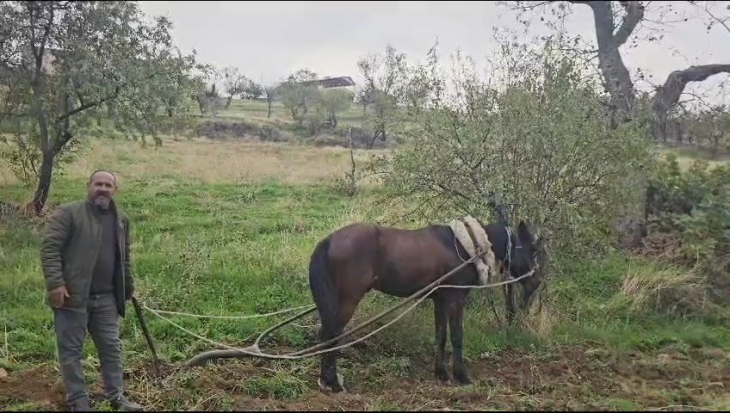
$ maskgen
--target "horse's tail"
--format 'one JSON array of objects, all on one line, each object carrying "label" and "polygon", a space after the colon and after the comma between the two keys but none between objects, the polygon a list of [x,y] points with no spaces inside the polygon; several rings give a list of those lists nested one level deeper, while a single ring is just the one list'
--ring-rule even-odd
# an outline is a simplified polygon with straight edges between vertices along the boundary
[{"label": "horse's tail", "polygon": [[311,257],[309,267],[309,282],[311,291],[321,319],[323,338],[333,334],[338,315],[338,297],[332,277],[328,254],[330,243],[330,238],[328,237],[318,243]]}]

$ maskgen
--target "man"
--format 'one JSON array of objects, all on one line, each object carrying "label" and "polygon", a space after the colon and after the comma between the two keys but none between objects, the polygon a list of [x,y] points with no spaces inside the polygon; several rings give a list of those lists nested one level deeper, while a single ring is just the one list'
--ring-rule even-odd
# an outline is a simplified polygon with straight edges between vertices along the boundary
[{"label": "man", "polygon": [[41,257],[47,292],[47,304],[52,307],[59,360],[69,409],[75,411],[91,411],[81,363],[83,345],[88,331],[92,337],[101,362],[101,369],[106,396],[113,408],[129,411],[142,410],[141,406],[123,397],[123,374],[119,333],[120,326],[119,319],[125,315],[125,301],[131,298],[134,291],[134,281],[130,272],[129,247],[129,222],[122,210],[117,207],[113,199],[118,189],[116,177],[108,171],[95,171],[88,181],[88,196],[86,200],[64,204],[57,208],[49,222],[42,240]]}]

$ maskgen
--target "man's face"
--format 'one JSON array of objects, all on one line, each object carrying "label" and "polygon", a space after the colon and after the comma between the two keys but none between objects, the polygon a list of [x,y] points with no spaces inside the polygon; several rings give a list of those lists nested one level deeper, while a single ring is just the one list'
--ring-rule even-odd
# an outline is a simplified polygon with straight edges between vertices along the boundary
[{"label": "man's face", "polygon": [[106,172],[97,172],[92,178],[88,187],[88,195],[90,200],[95,204],[105,209],[108,208],[111,200],[116,193],[117,188],[113,176]]}]

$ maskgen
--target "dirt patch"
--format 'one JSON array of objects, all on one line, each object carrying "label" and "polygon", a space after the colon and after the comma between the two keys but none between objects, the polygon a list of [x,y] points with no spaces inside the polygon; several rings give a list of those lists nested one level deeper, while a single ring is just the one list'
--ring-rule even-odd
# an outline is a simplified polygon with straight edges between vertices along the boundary
[{"label": "dirt patch", "polygon": [[[357,359],[346,357],[342,363],[348,393],[333,394],[321,392],[317,386],[318,363],[269,363],[265,361],[231,360],[195,369],[179,377],[163,389],[148,375],[148,366],[138,366],[127,377],[129,393],[137,401],[153,409],[196,410],[437,410],[531,409],[572,410],[580,409],[597,410],[654,409],[680,405],[720,409],[729,409],[726,393],[730,385],[730,368],[727,353],[718,349],[697,349],[685,352],[670,348],[648,353],[616,353],[596,348],[569,348],[545,355],[537,355],[519,351],[506,351],[496,354],[486,354],[467,363],[474,384],[462,386],[439,382],[433,376],[430,358],[415,360],[409,373],[402,374],[386,369],[373,369],[371,365],[383,359],[373,356]],[[48,410],[63,409],[63,396],[60,380],[51,367],[47,366],[11,375],[9,381],[0,386],[0,401],[5,405],[34,402]],[[100,389],[100,383],[94,383],[91,389]]]},{"label": "dirt patch", "polygon": [[62,384],[53,370],[47,366],[42,366],[37,368],[32,369],[21,372],[10,372],[0,385],[0,407],[32,402],[51,410],[63,406],[64,398]]}]

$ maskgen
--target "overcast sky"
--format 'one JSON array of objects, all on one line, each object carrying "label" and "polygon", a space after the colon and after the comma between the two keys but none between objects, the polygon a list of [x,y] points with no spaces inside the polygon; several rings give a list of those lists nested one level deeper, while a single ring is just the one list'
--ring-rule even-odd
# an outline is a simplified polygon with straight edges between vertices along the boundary
[{"label": "overcast sky", "polygon": [[[358,59],[370,53],[382,53],[388,42],[412,59],[422,60],[438,37],[440,55],[446,58],[458,48],[481,64],[495,45],[493,27],[517,28],[515,14],[491,2],[235,2],[204,2],[142,1],[141,8],[147,14],[168,16],[173,23],[173,35],[177,46],[186,51],[197,50],[201,60],[223,67],[234,66],[253,79],[268,82],[279,79],[301,68],[310,68],[321,76],[352,76],[357,83],[360,78],[357,67]],[[706,25],[707,17],[699,10],[681,1],[673,5],[680,14],[670,16],[691,18],[685,23],[672,25],[667,31],[661,44],[649,44],[624,51],[625,62],[630,68],[643,67],[658,84],[673,70],[684,68],[693,64],[730,63],[730,33],[719,25],[707,34]],[[566,27],[572,33],[579,33],[589,40],[594,39],[592,14],[587,6],[576,5]],[[730,103],[725,93],[718,93],[716,85],[728,79],[728,75],[720,75],[695,90],[712,94],[715,98]],[[730,14],[730,2],[718,2],[713,9],[716,13]],[[661,2],[652,2],[652,11]],[[705,20],[692,19],[701,15]],[[530,33],[539,33],[537,28]]]}]

